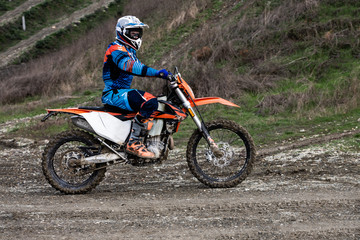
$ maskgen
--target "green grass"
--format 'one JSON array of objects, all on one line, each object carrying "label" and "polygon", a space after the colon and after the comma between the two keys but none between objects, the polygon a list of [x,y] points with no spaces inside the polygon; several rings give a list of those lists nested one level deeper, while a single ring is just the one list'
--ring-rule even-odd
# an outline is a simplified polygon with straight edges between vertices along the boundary
[{"label": "green grass", "polygon": [[342,138],[343,139],[334,140],[329,143],[326,143],[331,147],[333,146],[340,150],[342,152],[352,154],[356,153],[360,153],[360,134],[355,134],[355,135]]},{"label": "green grass", "polygon": [[317,17],[321,22],[325,22],[333,20],[335,18],[345,19],[358,18],[359,14],[360,2],[356,0],[348,0],[346,1],[327,1],[327,3],[321,4],[318,12]]},{"label": "green grass", "polygon": [[[309,39],[296,41],[291,51],[280,54],[270,59],[276,65],[283,66],[285,74],[279,77],[275,87],[259,92],[247,92],[237,95],[234,101],[242,108],[233,108],[217,104],[199,107],[206,122],[216,118],[229,119],[235,121],[247,129],[254,139],[257,146],[280,144],[284,141],[295,141],[304,137],[342,132],[355,129],[359,126],[360,109],[357,104],[342,111],[337,110],[342,102],[348,96],[343,96],[339,89],[349,87],[352,81],[359,81],[360,71],[360,61],[356,54],[356,34],[348,35],[335,41],[326,42],[321,36],[330,29],[325,28],[334,15],[337,21],[343,14],[347,17],[358,17],[354,14],[357,1],[354,6],[347,5],[336,10],[336,0],[333,4],[321,6],[320,11],[316,16],[321,20],[320,29],[318,38],[313,37]],[[202,23],[209,19],[222,9],[224,1],[213,1],[213,7],[199,13],[196,19],[191,19],[169,33],[163,35],[142,57],[142,61],[151,64],[161,59],[164,55],[183,41],[185,37],[197,30]],[[69,27],[39,42],[26,58],[23,54],[23,60],[35,57],[63,46],[75,39],[109,17],[115,17],[123,8],[117,4],[117,8],[111,7],[105,12],[100,11],[82,20],[80,24]],[[54,103],[49,101],[27,109],[29,105],[30,98],[21,106],[0,113],[0,122],[16,118],[45,114],[45,108],[60,108],[75,106],[85,102],[93,102],[101,98],[101,90],[92,91],[86,90],[82,93],[78,93],[76,98],[68,99]],[[307,93],[311,88],[315,89],[313,95],[309,95],[305,106],[298,113],[295,105],[290,105],[282,112],[274,114],[265,113],[259,114],[258,105],[265,97],[280,94],[287,95],[299,93]],[[54,119],[45,124],[33,122],[26,126],[20,125],[12,130],[12,134],[37,135],[46,132],[44,136],[48,139],[50,135],[68,128],[67,121]],[[176,144],[185,145],[196,126],[189,117],[181,124],[179,132],[174,135]],[[270,1],[258,1],[255,7],[249,10],[248,14],[257,16],[263,12],[266,7],[272,9],[278,6],[282,1],[271,1],[270,5],[266,5]],[[279,49],[282,37],[290,30],[286,28],[277,30],[268,36],[271,40],[267,44],[272,44]],[[245,74],[251,69],[251,65],[236,66],[238,74]],[[355,135],[350,143],[352,149],[359,149],[359,135]],[[218,68],[224,67],[228,62],[216,62]],[[320,97],[328,101],[318,108]],[[237,10],[242,5],[238,2],[233,11]],[[271,46],[257,46],[266,49]],[[355,25],[354,29],[359,29],[359,25]],[[351,94],[347,90],[344,94]],[[58,47],[57,42],[62,42]]]},{"label": "green grass", "polygon": [[37,42],[35,46],[27,52],[23,54],[17,59],[15,60],[14,64],[18,64],[24,62],[26,62],[30,60],[55,51],[60,49],[70,44],[81,37],[92,29],[98,26],[105,21],[109,19],[115,18],[121,14],[123,7],[124,0],[117,0],[111,3],[107,9],[102,9],[98,10],[92,14],[85,17],[81,19],[79,23],[71,25],[52,34]]},{"label": "green grass", "polygon": [[339,109],[343,102],[354,102],[350,105],[346,106],[352,108],[358,106],[360,100],[359,95],[353,92],[359,87],[360,65],[360,61],[358,57],[354,56],[353,49],[342,49],[338,46],[334,46],[330,49],[321,45],[318,46],[304,43],[299,45],[299,48],[291,55],[278,56],[271,61],[276,65],[280,65],[290,73],[284,78],[277,82],[276,86],[265,93],[258,94],[258,97],[273,96],[277,95],[286,96],[297,94],[303,98],[299,99],[292,99],[293,103],[288,105],[285,109],[287,112],[298,111],[298,103],[303,104],[300,114],[306,115],[306,112],[317,111],[320,106],[322,111],[328,111],[331,113],[335,109]]},{"label": "green grass", "polygon": [[60,21],[61,19],[68,16],[72,13],[79,9],[83,8],[92,2],[89,0],[65,0],[61,1],[53,0],[48,0],[38,5],[33,7],[29,10],[23,13],[25,17],[26,23],[26,31],[23,31],[22,26],[22,16],[19,17],[13,22],[8,23],[0,27],[1,36],[0,39],[0,51],[3,51],[19,42],[20,41],[28,38],[33,35],[40,30],[53,24]]},{"label": "green grass", "polygon": [[33,119],[25,123],[18,123],[12,128],[8,130],[10,136],[15,137],[22,137],[36,139],[51,139],[51,137],[61,132],[69,130],[72,126],[70,122],[70,118],[63,115],[58,115],[60,116],[52,117],[52,119],[45,122],[41,122],[38,120]]},{"label": "green grass", "polygon": [[[0,124],[10,120],[31,117],[40,116],[40,118],[35,118],[25,122],[18,123],[12,128],[8,130],[9,136],[27,137],[37,139],[48,139],[57,134],[63,131],[68,130],[74,126],[70,122],[69,114],[60,114],[47,120],[46,122],[41,122],[40,119],[44,117],[47,113],[46,109],[65,108],[88,105],[99,105],[100,98],[102,90],[98,89],[96,90],[85,90],[84,92],[80,92],[70,98],[58,99],[54,100],[48,99],[40,99],[34,98],[28,99],[22,103],[9,106],[0,106]],[[87,105],[83,103],[87,101]]]},{"label": "green grass", "polygon": [[37,97],[33,98],[27,98],[24,102],[16,104],[10,105],[4,105],[0,106],[0,123],[15,119],[28,117],[32,117],[43,114],[46,115],[46,109],[51,108],[65,108],[77,106],[82,105],[87,105],[83,102],[87,102],[90,104],[97,101],[101,97],[102,89],[96,89],[94,90],[85,90],[84,92],[80,92],[74,95],[70,98],[47,99],[43,98],[41,99]]},{"label": "green grass", "polygon": [[[217,104],[203,106],[199,106],[200,110],[205,122],[208,122],[217,119],[225,119],[232,120],[245,127],[252,136],[257,146],[272,145],[280,144],[284,141],[295,141],[304,137],[309,137],[317,135],[323,135],[337,133],[357,129],[359,125],[360,109],[356,109],[345,114],[336,114],[325,116],[316,117],[312,119],[304,118],[300,118],[295,114],[281,114],[274,116],[259,116],[254,110],[255,106],[252,103],[240,108],[228,107],[223,105]],[[174,136],[175,143],[181,146],[185,146],[189,138],[196,128],[195,124],[189,116],[185,121],[181,123],[179,130]]]},{"label": "green grass", "polygon": [[4,14],[8,11],[14,10],[15,8],[19,6],[27,0],[10,0],[12,1],[6,0],[2,0],[0,3],[0,16]]},{"label": "green grass", "polygon": [[[263,116],[256,113],[257,95],[252,95],[235,102],[241,106],[240,108],[230,107],[219,104],[213,104],[198,107],[205,121],[206,122],[217,119],[226,119],[233,120],[247,129],[254,139],[257,147],[262,147],[266,145],[273,145],[280,144],[284,141],[295,141],[301,138],[317,135],[323,135],[342,132],[357,129],[359,126],[360,109],[356,109],[343,114],[328,114],[324,116],[315,117],[310,119],[306,117],[300,117],[296,114],[287,113]],[[7,112],[1,111],[0,116],[0,123],[12,119],[46,114],[45,108],[62,108],[78,106],[85,102],[89,105],[97,105],[93,103],[100,99],[101,94],[101,90],[87,91],[77,94],[76,98],[67,99],[53,103],[43,104],[29,111],[24,110],[26,103],[16,111]],[[25,124],[20,124],[10,131],[9,135],[20,136],[24,136],[47,139],[53,135],[70,128],[68,121],[69,115],[63,114],[55,118],[51,118],[42,124],[39,120],[33,120]],[[175,144],[178,146],[185,146],[196,126],[190,116],[180,124],[179,132],[174,135]],[[359,136],[355,135],[354,145],[359,142]]]},{"label": "green grass", "polygon": [[218,116],[233,120],[245,127],[254,138],[256,145],[265,145],[269,144],[280,143],[285,140],[295,140],[303,137],[307,137],[317,135],[335,133],[340,133],[347,130],[356,129],[359,125],[358,121],[360,114],[360,109],[358,109],[346,114],[338,114],[313,118],[315,119],[299,118],[295,115],[285,114],[287,115],[267,116],[263,117],[251,112],[240,110],[236,113],[237,109],[225,110],[226,114],[222,111],[217,111],[216,108],[204,114],[204,119],[210,119],[214,116]]},{"label": "green grass", "polygon": [[162,38],[156,42],[144,53],[142,55],[143,62],[147,62],[149,65],[153,64],[157,61],[168,52],[176,46],[180,44],[184,39],[199,28],[201,24],[210,18],[215,12],[219,11],[224,1],[212,0],[213,8],[209,8],[206,10],[198,14],[195,19],[187,21],[187,22],[172,30],[169,33],[163,34]]}]

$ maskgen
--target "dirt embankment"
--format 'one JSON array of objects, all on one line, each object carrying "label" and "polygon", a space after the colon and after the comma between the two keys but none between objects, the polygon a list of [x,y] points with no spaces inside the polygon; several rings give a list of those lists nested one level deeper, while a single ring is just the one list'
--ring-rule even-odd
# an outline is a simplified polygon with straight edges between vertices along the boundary
[{"label": "dirt embankment", "polygon": [[135,167],[127,165],[117,165],[108,170],[105,180],[91,193],[83,195],[63,195],[51,188],[42,175],[40,164],[41,153],[47,141],[36,142],[30,139],[6,139],[1,137],[0,148],[0,239],[198,239],[360,239],[360,209],[359,172],[360,154],[343,151],[343,141],[329,141],[325,144],[313,146],[310,139],[308,145],[301,148],[291,147],[280,149],[259,149],[260,156],[254,170],[246,180],[236,188],[224,189],[209,189],[192,177],[186,165],[184,149],[174,149],[166,163],[144,167]]},{"label": "dirt embankment", "polygon": [[8,11],[2,15],[0,17],[0,25],[2,25],[12,21],[22,15],[22,13],[29,10],[33,7],[45,1],[46,0],[28,0],[22,4],[14,9],[15,10]]},{"label": "dirt embankment", "polygon": [[13,61],[23,53],[32,48],[36,43],[36,42],[57,31],[73,23],[78,21],[85,16],[91,14],[101,7],[105,7],[115,0],[93,0],[93,3],[87,7],[80,10],[76,11],[69,16],[63,19],[56,23],[51,26],[44,28],[29,38],[24,40],[23,40],[14,46],[5,51],[0,53],[0,68],[5,66],[9,63]]}]

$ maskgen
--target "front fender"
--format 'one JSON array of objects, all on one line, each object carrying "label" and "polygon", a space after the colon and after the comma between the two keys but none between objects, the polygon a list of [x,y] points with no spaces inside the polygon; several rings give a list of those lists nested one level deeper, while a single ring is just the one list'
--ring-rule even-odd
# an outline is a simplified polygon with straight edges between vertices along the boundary
[{"label": "front fender", "polygon": [[[241,107],[229,101],[222,98],[216,97],[205,97],[203,98],[195,98],[194,101],[197,106],[209,104],[218,103],[229,106],[236,107]],[[194,103],[192,102],[190,102],[192,107],[194,106]]]}]

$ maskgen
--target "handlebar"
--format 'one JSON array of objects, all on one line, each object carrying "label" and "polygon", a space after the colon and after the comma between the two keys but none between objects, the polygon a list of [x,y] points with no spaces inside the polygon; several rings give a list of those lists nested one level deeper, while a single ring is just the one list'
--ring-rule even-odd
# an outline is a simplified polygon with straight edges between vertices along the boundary
[{"label": "handlebar", "polygon": [[175,67],[174,72],[175,74],[170,73],[172,72],[167,72],[169,73],[167,77],[165,78],[164,78],[164,74],[162,71],[159,75],[159,77],[165,79],[169,81],[170,82],[176,82],[176,76],[180,74],[177,67]]},{"label": "handlebar", "polygon": [[171,74],[170,73],[167,77],[167,80],[171,81],[169,82],[176,81],[176,79],[175,75]]},{"label": "handlebar", "polygon": [[[170,73],[169,73],[166,79],[167,80],[171,82],[172,81],[176,81],[175,75],[174,75]],[[164,73],[160,73],[159,75],[162,79],[164,77]]]}]

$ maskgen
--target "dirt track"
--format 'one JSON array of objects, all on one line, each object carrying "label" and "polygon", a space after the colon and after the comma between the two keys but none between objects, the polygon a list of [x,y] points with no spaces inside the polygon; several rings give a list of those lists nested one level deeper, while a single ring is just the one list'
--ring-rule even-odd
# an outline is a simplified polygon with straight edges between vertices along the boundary
[{"label": "dirt track", "polygon": [[309,148],[287,150],[277,153],[269,151],[259,159],[250,177],[235,189],[210,189],[205,187],[192,177],[185,164],[184,153],[180,150],[174,151],[167,162],[162,165],[153,165],[145,167],[137,167],[118,165],[108,170],[106,178],[92,193],[84,195],[63,195],[51,188],[42,175],[40,164],[40,155],[45,143],[26,139],[11,141],[2,138],[0,142],[0,239],[196,239],[360,239],[360,221],[359,166],[360,154],[340,151],[341,145],[332,144]]},{"label": "dirt track", "polygon": [[[29,38],[21,41],[16,45],[11,47],[5,51],[0,53],[0,68],[5,66],[9,63],[34,46],[36,42],[57,31],[73,23],[78,21],[85,16],[91,14],[100,8],[108,6],[114,0],[92,0],[93,2],[92,4],[67,16],[60,20],[56,23],[51,26],[44,28]],[[27,5],[35,5],[42,1],[29,0],[24,4],[15,9],[18,12],[25,11],[29,6]],[[6,18],[10,21],[12,19],[11,14],[9,17],[7,13],[0,18],[1,22],[5,22],[4,18]]]},{"label": "dirt track", "polygon": [[29,10],[33,7],[40,3],[46,1],[44,0],[28,0],[14,9],[10,11],[8,11],[2,15],[0,17],[0,25],[2,25],[12,21],[20,16],[21,16],[22,13]]}]

